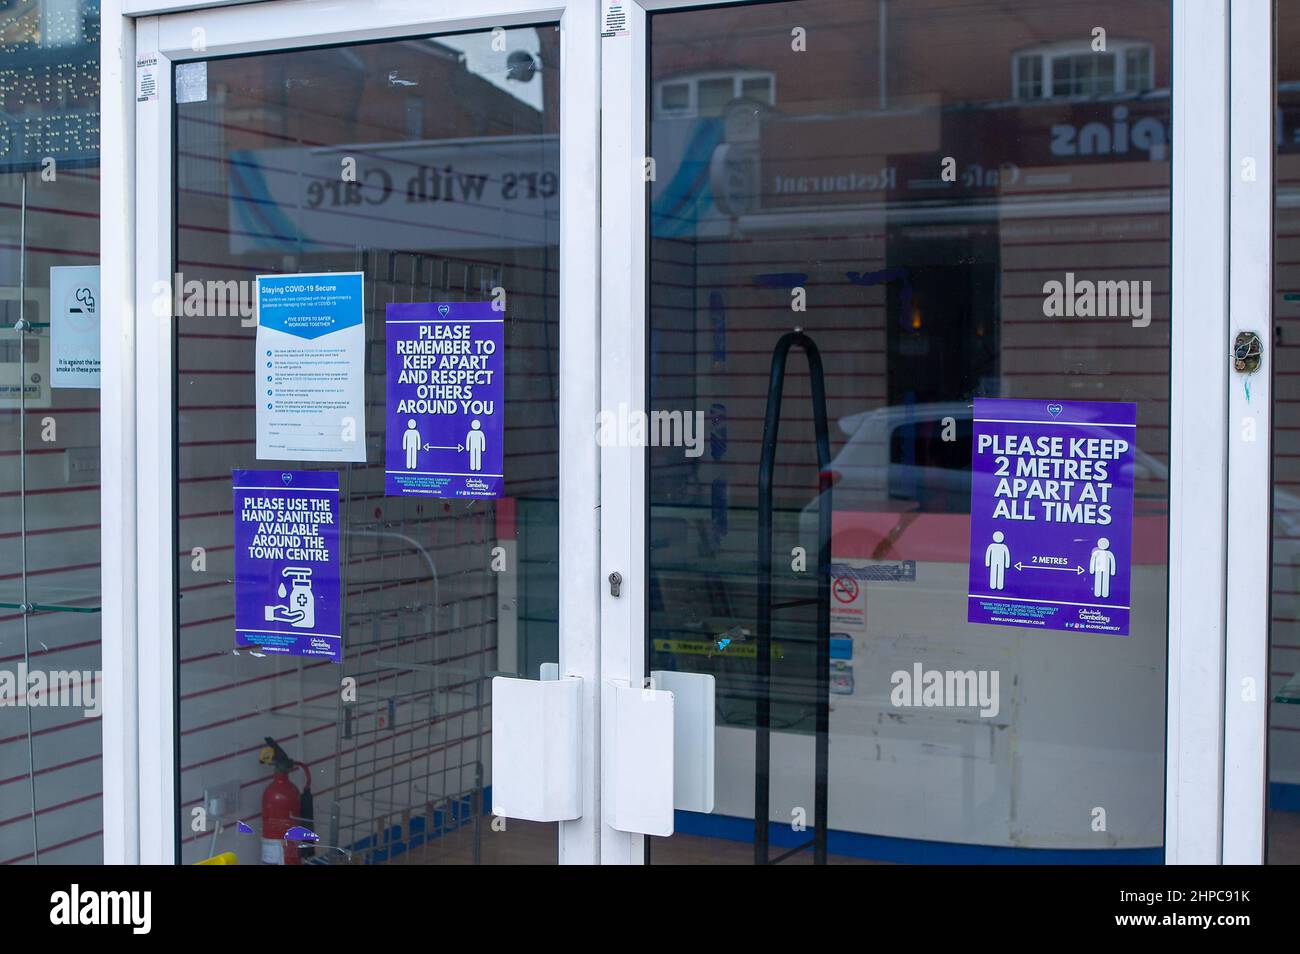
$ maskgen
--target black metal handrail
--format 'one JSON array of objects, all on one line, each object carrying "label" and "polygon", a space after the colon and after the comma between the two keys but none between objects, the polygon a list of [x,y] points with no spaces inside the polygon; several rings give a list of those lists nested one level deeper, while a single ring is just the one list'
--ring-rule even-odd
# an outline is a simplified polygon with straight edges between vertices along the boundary
[{"label": "black metal handrail", "polygon": [[829,646],[831,506],[830,456],[823,367],[818,348],[808,336],[798,330],[783,335],[773,351],[758,479],[758,568],[758,599],[756,629],[756,671],[757,685],[755,751],[755,863],[760,864],[779,862],[806,844],[775,859],[769,859],[771,674],[772,559],[772,485],[786,365],[790,349],[798,345],[805,353],[809,365],[818,462],[819,514],[817,585],[815,770],[813,847],[815,864],[826,864],[827,840],[828,753],[830,650]]}]

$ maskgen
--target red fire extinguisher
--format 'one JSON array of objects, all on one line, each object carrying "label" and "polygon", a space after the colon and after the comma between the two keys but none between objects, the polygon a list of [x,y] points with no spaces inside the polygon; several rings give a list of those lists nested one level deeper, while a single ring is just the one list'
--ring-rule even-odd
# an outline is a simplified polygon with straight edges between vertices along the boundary
[{"label": "red fire extinguisher", "polygon": [[[259,762],[273,766],[274,776],[264,791],[261,803],[262,827],[261,858],[262,864],[279,865],[301,865],[300,850],[296,843],[284,839],[285,834],[292,828],[311,824],[313,815],[310,771],[306,766],[291,759],[271,737],[265,737],[266,746],[259,751]],[[302,795],[288,777],[294,766],[304,769],[305,786]],[[311,854],[311,848],[303,848],[301,855]]]}]

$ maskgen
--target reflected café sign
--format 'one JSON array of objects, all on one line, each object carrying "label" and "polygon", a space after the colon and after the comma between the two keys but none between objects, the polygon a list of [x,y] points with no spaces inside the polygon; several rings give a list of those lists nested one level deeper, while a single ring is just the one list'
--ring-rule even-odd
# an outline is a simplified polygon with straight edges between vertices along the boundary
[{"label": "reflected caf\u00e9 sign", "polygon": [[[1007,186],[1025,185],[1025,171],[1082,164],[1160,163],[1169,159],[1166,97],[1144,100],[1032,105],[960,110],[933,109],[813,120],[772,114],[762,123],[758,159],[761,168],[762,206],[769,209],[815,206],[884,196],[915,199],[996,192]],[[955,182],[944,182],[940,176],[940,161],[948,155],[956,159]]]},{"label": "reflected caf\u00e9 sign", "polygon": [[322,149],[291,148],[241,151],[232,156],[230,179],[230,241],[232,252],[302,249],[333,250],[362,246],[456,251],[558,244],[559,186],[559,141],[554,135],[388,144]]}]

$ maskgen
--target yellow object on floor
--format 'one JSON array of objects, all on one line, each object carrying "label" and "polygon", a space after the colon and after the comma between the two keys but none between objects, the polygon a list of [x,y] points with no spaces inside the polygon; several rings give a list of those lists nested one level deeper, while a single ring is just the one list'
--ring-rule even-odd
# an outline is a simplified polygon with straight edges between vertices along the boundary
[{"label": "yellow object on floor", "polygon": [[206,859],[196,862],[197,865],[234,865],[238,864],[237,855],[233,852],[227,851]]}]

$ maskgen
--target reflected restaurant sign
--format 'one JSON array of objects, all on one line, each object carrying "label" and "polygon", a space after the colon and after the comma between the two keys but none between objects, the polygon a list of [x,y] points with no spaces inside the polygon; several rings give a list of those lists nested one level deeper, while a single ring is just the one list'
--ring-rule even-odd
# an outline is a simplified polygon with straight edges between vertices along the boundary
[{"label": "reflected restaurant sign", "polygon": [[[997,192],[1008,187],[1062,186],[1054,169],[1050,181],[1033,182],[1047,168],[1091,164],[1142,164],[1124,175],[1124,186],[1149,187],[1167,183],[1167,173],[1154,169],[1169,158],[1168,99],[1074,104],[1043,104],[946,112],[936,108],[874,115],[815,119],[772,115],[763,122],[758,153],[763,208],[794,208],[891,197],[924,198]],[[956,161],[956,182],[941,180],[938,159],[951,155]]]}]

